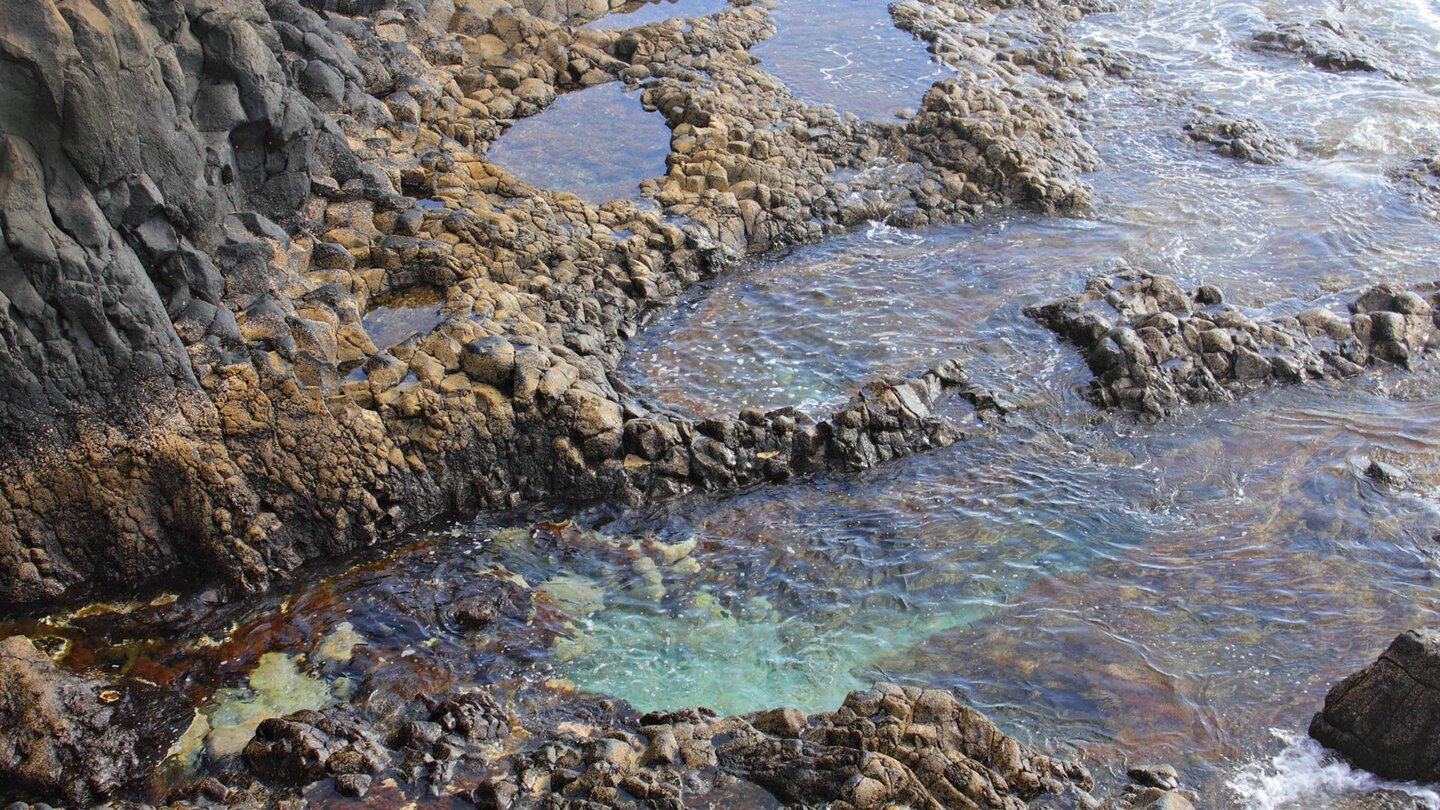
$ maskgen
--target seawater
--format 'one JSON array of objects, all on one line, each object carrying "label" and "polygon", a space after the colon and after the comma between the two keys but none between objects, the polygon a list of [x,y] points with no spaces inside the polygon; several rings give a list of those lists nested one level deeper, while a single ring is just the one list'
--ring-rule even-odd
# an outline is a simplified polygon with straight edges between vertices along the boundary
[{"label": "seawater", "polygon": [[[178,685],[200,701],[208,725],[194,730],[194,751],[226,751],[226,734],[268,713],[369,689],[400,696],[476,682],[547,683],[622,698],[643,710],[702,704],[735,713],[782,705],[829,710],[850,690],[878,679],[949,688],[1023,738],[1107,765],[1132,760],[1175,762],[1206,808],[1385,807],[1397,798],[1440,807],[1435,787],[1387,784],[1336,762],[1302,735],[1330,685],[1371,660],[1396,632],[1439,619],[1440,372],[1378,371],[1342,384],[1264,391],[1234,403],[1192,408],[1157,426],[1097,413],[1082,394],[1089,375],[1074,352],[1022,316],[1023,306],[1077,289],[1088,276],[1126,264],[1222,287],[1235,305],[1264,314],[1335,302],[1374,281],[1422,282],[1440,278],[1440,234],[1432,207],[1392,179],[1394,169],[1440,148],[1440,20],[1431,3],[1403,0],[1326,3],[1133,1],[1077,24],[1081,40],[1108,48],[1135,66],[1135,80],[1101,84],[1090,94],[1088,130],[1107,165],[1090,176],[1096,207],[1077,219],[1010,212],[965,225],[906,232],[878,222],[843,237],[764,258],[698,287],[636,339],[621,374],[646,399],[701,416],[790,405],[820,413],[868,381],[955,357],[1018,408],[1003,425],[979,424],[961,403],[946,406],[968,435],[953,447],[852,476],[822,476],[720,498],[698,496],[637,511],[611,506],[445,528],[352,569],[317,573],[292,593],[185,614],[183,637],[156,639],[148,615],[174,615],[174,601],[108,606],[18,628],[66,650],[69,665]],[[831,30],[806,29],[807,4],[780,0],[777,35],[755,53],[803,96],[878,118],[912,104],[943,71],[870,0],[845,2]],[[584,190],[598,200],[632,196],[643,178],[662,174],[668,131],[617,84],[577,92],[511,129],[490,154],[539,186]],[[1323,14],[1372,38],[1411,79],[1323,72],[1290,55],[1259,53],[1244,44],[1258,29]],[[1200,106],[1256,119],[1296,146],[1296,156],[1274,167],[1238,163],[1186,143],[1179,131]],[[516,642],[501,648],[449,621],[447,610],[494,577],[514,577],[546,593],[549,607],[532,619],[500,613],[495,627]],[[626,126],[642,157],[608,162],[582,137],[541,175],[525,131],[548,150],[600,118]],[[1371,458],[1404,467],[1413,483],[1391,488],[1364,476]]]}]

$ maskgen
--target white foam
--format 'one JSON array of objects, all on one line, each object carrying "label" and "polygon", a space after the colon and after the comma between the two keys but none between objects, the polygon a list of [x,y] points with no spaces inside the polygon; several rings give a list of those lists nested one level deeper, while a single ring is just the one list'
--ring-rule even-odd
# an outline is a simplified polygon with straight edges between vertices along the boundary
[{"label": "white foam", "polygon": [[1285,748],[1265,762],[1246,765],[1226,785],[1241,800],[1240,805],[1251,810],[1294,810],[1324,807],[1343,797],[1389,790],[1405,793],[1429,810],[1440,810],[1440,793],[1428,788],[1383,780],[1370,773],[1352,768],[1307,736],[1272,728],[1271,733],[1285,744]]},{"label": "white foam", "polygon": [[925,237],[919,233],[900,229],[881,221],[869,220],[866,238],[871,242],[890,245],[916,245],[925,242]]}]

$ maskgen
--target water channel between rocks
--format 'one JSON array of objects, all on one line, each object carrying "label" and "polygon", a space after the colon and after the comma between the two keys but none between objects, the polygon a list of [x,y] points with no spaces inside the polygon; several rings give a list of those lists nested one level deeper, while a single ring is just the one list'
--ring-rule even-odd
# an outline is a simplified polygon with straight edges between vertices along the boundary
[{"label": "water channel between rocks", "polygon": [[[952,689],[1026,740],[1077,747],[1094,762],[1174,761],[1208,808],[1319,808],[1376,784],[1323,760],[1298,737],[1330,685],[1370,659],[1396,632],[1440,619],[1437,487],[1440,483],[1440,373],[1375,373],[1354,384],[1268,391],[1231,404],[1191,409],[1157,427],[1099,417],[1079,392],[1089,375],[1073,352],[1020,315],[1024,306],[1076,289],[1088,276],[1122,262],[1222,287],[1237,305],[1283,314],[1381,279],[1410,283],[1439,278],[1440,228],[1388,173],[1440,143],[1440,21],[1427,4],[1380,0],[1351,4],[1345,21],[1392,48],[1413,79],[1328,72],[1240,45],[1271,19],[1334,9],[1253,2],[1137,3],[1079,24],[1080,35],[1132,60],[1148,79],[1096,90],[1089,130],[1107,165],[1092,176],[1097,207],[1083,220],[1020,213],[909,233],[877,222],[826,242],[758,260],[696,288],[634,340],[621,375],[646,400],[702,416],[792,404],[814,412],[842,401],[865,381],[956,357],[1021,408],[1002,430],[975,425],[958,405],[952,415],[973,434],[952,447],[857,476],[806,479],[725,499],[694,498],[634,512],[611,506],[451,527],[291,594],[197,621],[189,637],[161,641],[104,609],[23,629],[71,649],[69,664],[182,685],[206,706],[184,754],[197,764],[231,754],[260,717],[341,698],[367,683],[400,692],[499,678],[546,682],[625,699],[642,711],[702,704],[730,713],[783,705],[822,711],[876,678]],[[911,105],[940,74],[921,43],[887,25],[883,3],[847,0],[817,27],[822,4],[804,1],[778,4],[778,34],[754,53],[804,97],[877,118]],[[663,175],[669,130],[617,82],[559,97],[544,114],[518,122],[489,153],[529,182],[599,201],[634,196],[640,179]],[[520,648],[491,649],[447,617],[477,578],[518,576],[550,597]],[[1185,143],[1178,133],[1197,104],[1256,119],[1297,146],[1295,157],[1270,167],[1229,160]],[[425,328],[438,308],[429,301],[365,318],[377,345]],[[601,19],[609,27],[718,10],[682,0]],[[1405,467],[1413,483],[1397,489],[1365,478],[1370,458]],[[628,144],[625,160],[596,160],[613,141]],[[1440,808],[1440,796],[1418,790],[1418,801]]]}]

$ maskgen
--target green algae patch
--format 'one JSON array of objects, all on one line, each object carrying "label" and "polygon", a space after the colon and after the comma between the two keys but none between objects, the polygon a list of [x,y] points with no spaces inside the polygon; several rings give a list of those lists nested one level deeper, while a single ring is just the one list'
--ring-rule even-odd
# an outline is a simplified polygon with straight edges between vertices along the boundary
[{"label": "green algae patch", "polygon": [[222,689],[217,691],[206,719],[210,729],[205,739],[207,754],[214,760],[238,755],[253,736],[256,728],[263,720],[307,709],[317,710],[331,704],[335,698],[332,685],[301,670],[298,657],[276,652],[263,654],[249,677],[247,686]]}]

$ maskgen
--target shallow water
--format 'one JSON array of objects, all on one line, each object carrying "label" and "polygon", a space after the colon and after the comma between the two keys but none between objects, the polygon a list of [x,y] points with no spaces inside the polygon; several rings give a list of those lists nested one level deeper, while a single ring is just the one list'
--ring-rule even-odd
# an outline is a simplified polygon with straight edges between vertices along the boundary
[{"label": "shallow water", "polygon": [[587,23],[585,27],[600,29],[616,29],[631,28],[672,19],[697,17],[710,15],[726,8],[726,0],[641,0],[640,2],[630,3],[596,20]]},{"label": "shallow water", "polygon": [[362,317],[362,327],[377,347],[383,349],[397,344],[414,335],[423,335],[444,321],[441,311],[444,297],[436,290],[426,285],[382,296],[371,302],[370,308]]},{"label": "shallow water", "polygon": [[[641,105],[639,91],[614,82],[563,94],[541,113],[519,120],[489,148],[488,158],[536,187],[573,193],[588,202],[599,203],[638,196],[640,181],[665,175],[671,133],[660,113],[646,111]],[[623,159],[617,159],[614,152],[597,145],[626,143]]]},{"label": "shallow water", "polygon": [[[761,491],[678,522],[751,558],[736,583],[776,578],[790,597],[777,624],[814,628],[804,642],[778,650],[753,644],[748,679],[735,641],[696,634],[656,650],[653,637],[673,635],[673,622],[624,611],[596,629],[609,653],[574,670],[577,681],[628,692],[643,705],[725,698],[725,680],[774,684],[785,696],[741,696],[749,708],[796,700],[818,706],[851,684],[881,677],[952,687],[1015,729],[1047,742],[1078,741],[1096,759],[1174,760],[1208,807],[1309,808],[1384,787],[1295,743],[1332,683],[1369,661],[1398,631],[1440,618],[1436,589],[1437,376],[1380,373],[1356,385],[1270,392],[1230,405],[1197,409],[1156,428],[1114,420],[1096,426],[1075,391],[1088,378],[1073,355],[1019,315],[1024,305],[1077,287],[1085,276],[1124,263],[1220,286],[1237,306],[1286,313],[1383,279],[1412,283],[1440,278],[1434,215],[1389,177],[1392,170],[1440,145],[1436,16],[1406,2],[1349,4],[1345,13],[1321,4],[1151,2],[1088,19],[1078,30],[1136,65],[1138,82],[1103,86],[1093,94],[1091,131],[1107,166],[1090,177],[1098,204],[1084,221],[1011,214],[970,225],[907,234],[882,226],[763,262],[698,291],[636,340],[626,379],[653,399],[700,413],[731,413],[742,406],[832,406],[872,376],[902,373],[953,355],[1026,408],[1018,426],[851,480]],[[1327,74],[1290,55],[1256,53],[1244,44],[1260,28],[1322,13],[1375,37],[1414,79],[1403,84],[1377,74]],[[1183,142],[1180,130],[1200,105],[1256,119],[1296,145],[1296,157],[1275,167],[1236,162]],[[916,573],[952,570],[972,588],[973,617],[952,623],[967,598],[915,586]],[[1403,492],[1376,486],[1361,474],[1370,457],[1396,461],[1418,481]],[[713,682],[691,686],[670,669],[706,673],[705,655],[723,671]],[[858,556],[863,577],[835,586],[836,571]],[[876,591],[894,601],[883,619],[868,612]],[[928,634],[904,632],[926,620],[941,626]],[[1416,798],[1439,807],[1433,789]]]},{"label": "shallow water", "polygon": [[[1020,408],[1004,425],[980,427],[962,405],[949,406],[971,435],[953,447],[856,476],[813,478],[720,499],[698,497],[636,512],[603,505],[572,516],[575,525],[477,523],[431,533],[381,559],[342,572],[319,572],[293,594],[227,608],[167,599],[20,628],[69,648],[69,664],[178,685],[200,699],[211,726],[205,755],[219,761],[214,732],[325,695],[435,691],[466,681],[588,690],[624,698],[641,710],[701,704],[736,713],[783,704],[823,710],[876,678],[952,688],[1019,736],[1076,752],[1102,767],[1129,760],[1175,762],[1207,808],[1315,809],[1367,794],[1348,807],[1379,807],[1389,786],[1328,760],[1302,733],[1330,685],[1369,661],[1399,631],[1439,619],[1440,371],[1377,372],[1344,384],[1266,391],[1237,403],[1192,409],[1156,427],[1096,413],[1079,392],[1089,376],[1074,353],[1020,314],[1025,305],[1076,289],[1088,275],[1125,263],[1220,286],[1237,305],[1283,313],[1383,279],[1414,283],[1440,277],[1440,225],[1388,173],[1440,145],[1440,17],[1430,2],[1296,3],[1141,1],[1081,23],[1078,33],[1135,64],[1137,80],[1096,88],[1089,129],[1108,165],[1090,177],[1097,206],[1083,220],[1014,213],[960,226],[905,233],[881,224],[751,265],[700,286],[635,340],[621,375],[647,399],[698,414],[734,414],[741,406],[826,408],[869,379],[956,357]],[[633,194],[641,177],[662,173],[668,131],[615,84],[560,97],[546,113],[517,123],[490,154],[535,184],[612,198]],[[821,27],[802,3],[780,3],[780,33],[755,53],[807,98],[841,98],[858,114],[888,115],[917,101],[934,68],[920,43],[883,25],[883,4],[849,1]],[[1294,56],[1257,53],[1244,42],[1272,22],[1309,19],[1324,12],[1379,40],[1412,81],[1318,71]],[[1296,145],[1296,156],[1276,167],[1239,163],[1186,144],[1179,132],[1198,104],[1257,119]],[[533,613],[501,609],[491,630],[478,634],[456,623],[455,605],[510,576],[541,588]],[[658,168],[644,175],[594,152],[592,121],[659,129],[614,134],[641,149],[659,143]],[[1362,474],[1372,457],[1406,468],[1412,485],[1383,487]],[[163,623],[190,628],[180,641],[146,636]],[[1440,808],[1435,788],[1409,788],[1413,801]],[[829,50],[815,36],[834,32],[841,45]]]},{"label": "shallow water", "polygon": [[796,95],[807,102],[834,106],[838,111],[869,119],[892,119],[898,111],[915,108],[932,83],[950,73],[931,59],[925,43],[894,27],[885,0],[778,0],[772,12],[777,25],[777,33],[751,50],[766,69],[784,82]]}]

